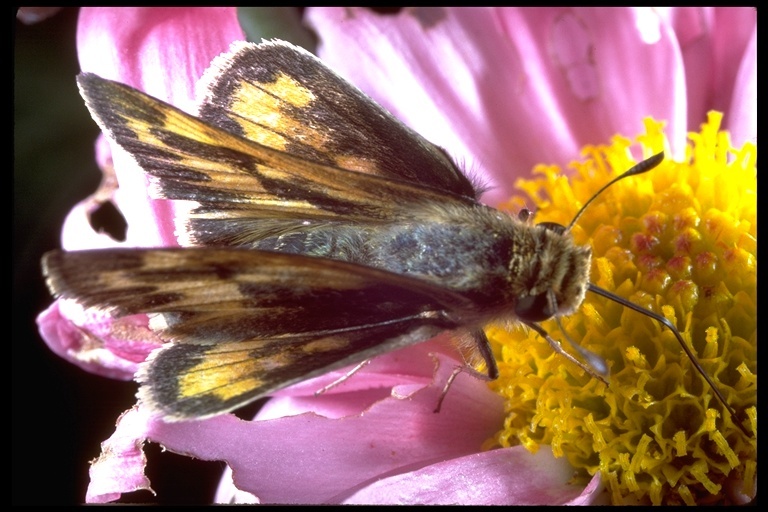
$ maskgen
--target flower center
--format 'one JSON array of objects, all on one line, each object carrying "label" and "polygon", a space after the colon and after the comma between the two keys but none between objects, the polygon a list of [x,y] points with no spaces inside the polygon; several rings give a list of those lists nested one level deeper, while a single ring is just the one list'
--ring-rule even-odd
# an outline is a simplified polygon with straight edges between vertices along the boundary
[{"label": "flower center", "polygon": [[[572,231],[575,242],[593,246],[592,283],[664,316],[676,325],[704,368],[734,409],[750,419],[751,439],[737,427],[682,350],[673,334],[651,319],[590,293],[577,313],[561,321],[570,338],[609,361],[608,387],[552,351],[532,330],[494,327],[487,332],[499,363],[500,378],[490,385],[505,398],[508,416],[494,443],[500,446],[522,444],[534,453],[541,444],[550,444],[556,456],[566,456],[572,465],[591,474],[600,471],[614,503],[643,502],[663,504],[729,501],[727,492],[755,496],[756,450],[756,147],[749,142],[739,149],[732,148],[727,133],[718,131],[722,115],[713,111],[699,133],[691,133],[685,162],[667,160],[651,172],[617,182],[589,207]],[[536,178],[517,183],[536,205],[536,222],[550,221],[566,225],[582,204],[607,181],[634,165],[627,139],[617,137],[609,147],[586,147],[587,161],[578,164],[570,181],[555,167],[537,167]],[[646,156],[668,149],[662,123],[648,119],[645,134],[638,139]],[[563,337],[554,321],[541,323],[555,340]],[[527,205],[522,197],[514,197],[504,207],[515,211]]]}]

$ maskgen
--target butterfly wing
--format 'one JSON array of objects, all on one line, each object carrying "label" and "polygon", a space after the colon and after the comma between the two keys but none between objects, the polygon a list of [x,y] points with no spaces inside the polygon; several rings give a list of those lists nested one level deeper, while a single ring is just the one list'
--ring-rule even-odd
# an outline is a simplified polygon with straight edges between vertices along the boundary
[{"label": "butterfly wing", "polygon": [[235,42],[229,52],[216,58],[203,78],[206,95],[199,112],[201,118],[227,131],[320,164],[408,182],[472,199],[476,199],[476,190],[443,150],[407,127],[356,87],[338,75],[311,53],[283,41],[259,43]]},{"label": "butterfly wing", "polygon": [[417,135],[308,53],[284,43],[242,44],[218,59],[208,74],[208,96],[201,108],[201,118],[193,117],[136,89],[89,74],[81,74],[77,81],[92,115],[106,133],[136,159],[139,165],[151,176],[157,197],[193,201],[198,205],[185,217],[176,220],[181,245],[230,245],[274,249],[278,244],[257,245],[258,240],[292,233],[334,229],[343,226],[374,226],[383,222],[414,222],[431,203],[469,207],[475,204],[475,190],[442,150]]},{"label": "butterfly wing", "polygon": [[226,412],[287,385],[363,360],[377,354],[431,338],[439,332],[461,327],[463,311],[468,313],[472,306],[462,297],[428,283],[356,264],[290,254],[227,248],[190,248],[182,249],[117,249],[73,252],[53,251],[44,256],[44,271],[54,295],[75,299],[84,306],[107,309],[117,316],[145,313],[156,314],[150,324],[169,344],[155,352],[139,373],[142,400],[168,417],[178,419],[201,417]]},{"label": "butterfly wing", "polygon": [[[347,244],[351,235],[363,246],[365,234],[381,226],[418,224],[441,208],[473,208],[476,204],[474,188],[442,150],[417,135],[308,53],[286,43],[240,44],[216,60],[204,78],[207,94],[197,118],[131,87],[86,73],[78,77],[79,88],[95,120],[113,141],[125,149],[151,178],[153,193],[160,198],[192,202],[193,208],[176,224],[182,246],[206,246],[194,249],[111,250],[70,253],[53,252],[43,262],[52,292],[92,307],[106,307],[118,315],[153,313],[152,327],[170,343],[153,354],[139,374],[141,400],[172,418],[202,417],[227,411],[282,387],[404,345],[426,340],[443,330],[461,328],[472,314],[468,299],[432,284],[360,265],[305,256],[315,248]],[[293,252],[299,255],[238,249],[232,246]]]}]

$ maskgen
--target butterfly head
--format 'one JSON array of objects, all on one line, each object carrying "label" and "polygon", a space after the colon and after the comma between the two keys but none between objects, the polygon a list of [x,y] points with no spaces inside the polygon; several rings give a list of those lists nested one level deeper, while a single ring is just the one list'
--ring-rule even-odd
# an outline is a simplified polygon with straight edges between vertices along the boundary
[{"label": "butterfly head", "polygon": [[550,318],[571,314],[581,305],[589,285],[591,258],[591,247],[575,245],[570,234],[562,225],[551,223],[541,223],[531,228],[535,248],[532,252],[531,260],[523,271],[524,292],[519,295],[515,305],[515,313],[518,318],[527,322],[539,322]]}]

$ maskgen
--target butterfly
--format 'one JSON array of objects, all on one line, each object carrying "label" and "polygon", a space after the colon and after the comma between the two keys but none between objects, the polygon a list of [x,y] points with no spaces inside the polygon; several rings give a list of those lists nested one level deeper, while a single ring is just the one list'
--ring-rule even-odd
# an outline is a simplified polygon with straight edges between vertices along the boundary
[{"label": "butterfly", "polygon": [[[305,50],[277,40],[258,44],[239,42],[215,60],[202,79],[206,93],[195,117],[128,86],[84,72],[77,81],[92,116],[109,138],[129,153],[150,177],[155,197],[193,204],[176,222],[180,248],[109,249],[71,252],[53,251],[45,255],[42,265],[52,294],[119,315],[151,314],[151,326],[166,343],[149,357],[138,373],[140,402],[170,420],[204,418],[230,411],[290,385],[450,331],[462,342],[470,364],[485,363],[487,378],[495,379],[499,372],[482,326],[494,321],[521,322],[546,337],[557,350],[599,377],[603,372],[599,358],[577,348],[586,366],[560,349],[537,322],[574,313],[589,289],[617,301],[617,297],[589,283],[591,248],[574,243],[569,228],[549,223],[534,224],[527,210],[515,216],[479,203],[479,193],[443,149],[425,140]],[[621,177],[647,171],[664,159],[657,154]]]}]

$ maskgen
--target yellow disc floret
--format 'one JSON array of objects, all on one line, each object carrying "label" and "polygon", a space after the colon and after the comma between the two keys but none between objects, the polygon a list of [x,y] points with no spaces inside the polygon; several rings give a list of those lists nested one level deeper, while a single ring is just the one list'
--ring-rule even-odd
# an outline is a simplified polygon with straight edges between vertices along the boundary
[{"label": "yellow disc floret", "polygon": [[[743,418],[731,418],[687,357],[672,333],[653,320],[589,293],[579,312],[561,321],[570,338],[609,361],[608,387],[556,354],[538,335],[525,329],[512,331],[492,327],[488,333],[499,363],[500,378],[490,385],[507,400],[507,420],[494,441],[499,446],[522,444],[533,452],[542,444],[551,445],[553,452],[591,474],[601,472],[612,502],[657,504],[738,502],[755,496],[756,454],[756,249],[756,147],[750,143],[733,149],[727,133],[718,131],[722,114],[712,112],[699,133],[691,133],[685,160],[678,162],[669,157],[654,170],[616,183],[589,207],[572,230],[575,242],[593,246],[591,282],[671,320],[729,403]],[[517,183],[529,198],[515,197],[504,207],[514,211],[535,202],[536,222],[549,221],[567,225],[578,209],[604,184],[635,164],[628,139],[616,137],[611,146],[586,148],[586,160],[574,165],[576,172],[569,181],[556,167],[538,167],[535,178]],[[644,157],[664,151],[669,155],[662,123],[648,119],[645,134],[638,138]],[[563,337],[554,321],[541,324],[555,339]],[[752,436],[748,436],[734,424],[738,420]]]}]

